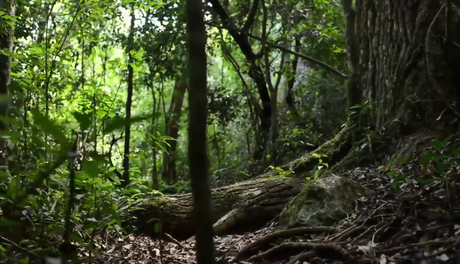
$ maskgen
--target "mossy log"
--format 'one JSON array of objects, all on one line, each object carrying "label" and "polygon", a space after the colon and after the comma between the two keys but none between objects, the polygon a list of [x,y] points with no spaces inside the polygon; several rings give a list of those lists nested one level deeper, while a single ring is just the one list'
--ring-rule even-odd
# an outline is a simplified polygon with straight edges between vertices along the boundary
[{"label": "mossy log", "polygon": [[[271,177],[267,176],[211,190],[212,202],[212,218],[215,223],[214,232],[218,235],[258,229],[277,216],[291,199],[301,192],[305,184],[305,180],[294,178]],[[187,239],[195,234],[195,224],[193,218],[193,200],[191,194],[179,194],[159,197],[146,198],[139,201],[135,209],[131,209],[130,216],[136,216],[134,225],[139,233],[151,236],[156,236],[155,226],[158,221],[153,219],[159,219],[161,226],[161,231],[169,234],[178,239]]]},{"label": "mossy log", "polygon": [[[280,170],[272,170],[251,180],[211,190],[212,202],[212,218],[214,222],[214,232],[218,235],[258,229],[278,215],[289,201],[301,192],[306,183],[305,179],[318,163],[317,158],[311,155],[315,153],[321,156],[326,156],[322,159],[331,166],[343,158],[349,151],[351,147],[351,138],[348,127],[344,127],[334,138],[326,142],[316,150],[301,157],[281,167],[281,170],[293,172],[289,177],[280,177]],[[136,206],[129,211],[127,219],[136,218],[134,222],[128,220],[124,223],[134,225],[138,233],[150,236],[157,236],[159,231],[155,229],[156,223],[161,222],[161,231],[169,234],[179,239],[187,239],[195,234],[195,224],[193,220],[193,200],[191,194],[178,194],[159,197],[152,197],[139,200]]]}]

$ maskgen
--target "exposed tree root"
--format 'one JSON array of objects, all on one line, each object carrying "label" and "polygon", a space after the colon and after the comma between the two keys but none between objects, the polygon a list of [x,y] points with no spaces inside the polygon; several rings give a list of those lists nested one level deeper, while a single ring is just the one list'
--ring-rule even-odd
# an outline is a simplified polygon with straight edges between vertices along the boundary
[{"label": "exposed tree root", "polygon": [[339,232],[336,228],[324,226],[320,226],[318,227],[301,227],[278,231],[265,236],[248,245],[244,248],[238,253],[237,258],[239,259],[251,253],[277,239],[282,238],[289,238],[291,237],[312,234],[319,234],[324,233],[333,234]]},{"label": "exposed tree root", "polygon": [[255,261],[269,258],[276,254],[281,254],[284,252],[292,253],[292,251],[299,251],[310,250],[316,252],[310,255],[317,256],[324,259],[335,260],[339,260],[344,261],[348,259],[348,252],[340,246],[333,243],[321,243],[299,242],[285,242],[266,251],[256,255],[252,256],[248,261]]},{"label": "exposed tree root", "polygon": [[342,242],[355,235],[367,229],[369,227],[362,225],[355,225],[348,228],[337,234],[338,235],[329,240],[335,242]]},{"label": "exposed tree root", "polygon": [[302,263],[309,261],[316,257],[316,252],[313,250],[312,250],[305,252],[305,251],[299,254],[293,258],[286,264],[296,264],[297,262]]},{"label": "exposed tree root", "polygon": [[242,259],[260,250],[276,240],[281,238],[288,239],[298,236],[313,235],[318,235],[323,233],[336,235],[324,239],[320,242],[300,242],[296,243],[290,242],[285,242],[264,251],[256,255],[249,257],[249,261],[255,261],[265,259],[277,253],[280,254],[284,252],[288,252],[292,255],[292,251],[302,251],[288,263],[296,263],[296,261],[309,261],[314,258],[317,257],[333,260],[348,260],[348,252],[337,244],[355,236],[364,230],[368,230],[368,227],[364,225],[367,221],[362,221],[362,224],[356,224],[340,232],[337,228],[324,226],[314,227],[301,227],[277,231],[262,237],[242,249],[235,258],[238,259]]}]

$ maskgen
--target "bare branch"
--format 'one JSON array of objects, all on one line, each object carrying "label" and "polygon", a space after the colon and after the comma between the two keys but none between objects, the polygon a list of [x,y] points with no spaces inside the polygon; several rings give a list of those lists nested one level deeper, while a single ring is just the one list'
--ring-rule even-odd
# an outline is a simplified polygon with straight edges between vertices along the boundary
[{"label": "bare branch", "polygon": [[[347,75],[321,61],[300,53],[287,49],[286,48],[266,41],[267,46],[271,46],[272,47],[288,53],[299,57],[305,60],[323,68],[329,71],[342,79],[348,78],[347,77]],[[252,38],[258,40],[262,42],[263,40],[262,38],[252,35],[248,36]]]},{"label": "bare branch", "polygon": [[243,27],[242,32],[243,34],[247,34],[252,26],[254,25],[256,15],[258,10],[259,2],[261,0],[254,0],[253,4],[252,5],[247,19]]}]

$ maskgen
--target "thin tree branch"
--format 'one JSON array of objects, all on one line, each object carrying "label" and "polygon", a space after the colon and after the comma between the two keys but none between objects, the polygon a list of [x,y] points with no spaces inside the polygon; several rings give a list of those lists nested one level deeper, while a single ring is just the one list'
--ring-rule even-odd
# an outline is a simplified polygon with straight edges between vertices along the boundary
[{"label": "thin tree branch", "polygon": [[[280,50],[288,53],[292,55],[297,56],[322,68],[332,73],[337,76],[341,79],[347,79],[347,75],[343,73],[329,65],[323,62],[311,57],[298,52],[293,51],[281,46],[274,44],[270,42],[266,41],[266,45]],[[225,29],[229,31],[233,37],[235,36],[241,36],[239,30],[234,28],[232,24],[229,21],[228,15],[224,12],[225,15],[222,16],[227,20],[225,20],[221,17],[222,21],[228,21],[222,24],[225,26],[209,25],[217,28],[221,28]],[[263,42],[262,38],[248,33],[248,37],[252,38],[259,41]],[[218,1],[214,0],[208,0],[211,2]],[[250,46],[249,48],[252,53],[252,49]],[[244,50],[242,49],[242,50],[244,54]]]},{"label": "thin tree branch", "polygon": [[[329,71],[342,79],[346,79],[347,75],[343,73],[329,65],[323,62],[316,59],[300,53],[293,51],[281,46],[274,44],[270,42],[266,41],[266,45],[267,45],[280,50],[299,57],[305,60],[323,68]],[[263,39],[259,37],[249,34],[248,36],[259,41],[263,42]]]},{"label": "thin tree branch", "polygon": [[252,5],[247,19],[243,27],[242,32],[243,34],[247,34],[252,26],[254,25],[256,15],[258,10],[259,2],[261,0],[254,0],[253,4]]}]

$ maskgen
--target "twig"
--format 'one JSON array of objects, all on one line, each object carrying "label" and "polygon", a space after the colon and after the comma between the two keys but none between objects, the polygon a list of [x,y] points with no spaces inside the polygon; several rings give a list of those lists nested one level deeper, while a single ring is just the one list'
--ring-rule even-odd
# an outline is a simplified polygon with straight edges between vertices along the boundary
[{"label": "twig", "polygon": [[45,260],[45,259],[33,252],[32,252],[25,248],[20,246],[14,242],[7,238],[0,235],[0,240],[10,244],[16,248],[20,250],[37,258],[43,261]]},{"label": "twig", "polygon": [[162,234],[171,242],[175,244],[184,249],[185,249],[185,246],[177,240],[170,235],[166,233]]},{"label": "twig", "polygon": [[459,239],[457,238],[451,238],[443,241],[441,240],[431,240],[423,242],[415,243],[407,245],[396,247],[378,250],[376,252],[379,254],[387,253],[385,254],[387,254],[391,252],[401,250],[406,249],[410,247],[425,246],[431,244],[443,244],[448,243],[455,242]]},{"label": "twig", "polygon": [[316,252],[312,250],[306,252],[306,250],[304,250],[288,262],[287,264],[294,264],[298,262],[300,263],[304,263],[305,260],[307,260],[311,259],[316,256]]},{"label": "twig", "polygon": [[296,52],[286,48],[267,41],[265,41],[261,38],[260,37],[249,34],[248,35],[248,36],[259,41],[263,42],[267,45],[285,52],[295,56],[297,56],[307,61],[317,65],[329,71],[342,79],[347,78],[347,75],[327,64],[314,58],[308,56],[301,53]]},{"label": "twig", "polygon": [[342,242],[346,240],[346,239],[350,237],[355,233],[368,228],[361,225],[356,225],[352,226],[347,229],[346,229],[333,239],[330,241],[337,242]]}]

